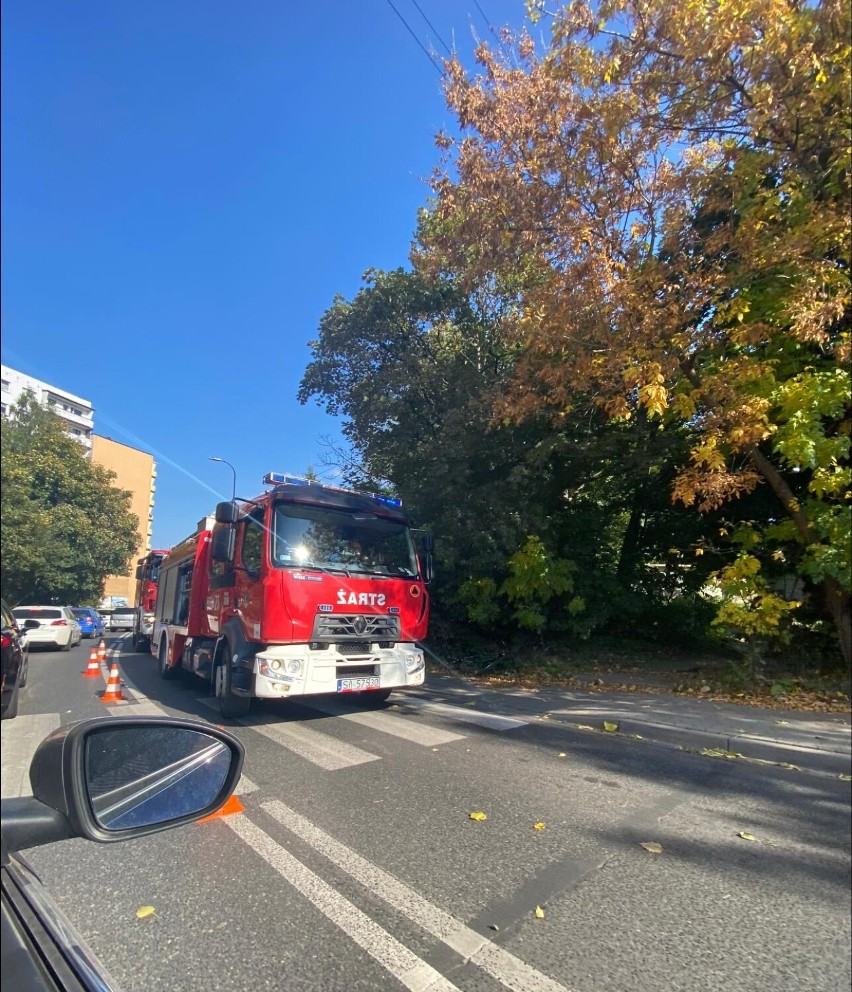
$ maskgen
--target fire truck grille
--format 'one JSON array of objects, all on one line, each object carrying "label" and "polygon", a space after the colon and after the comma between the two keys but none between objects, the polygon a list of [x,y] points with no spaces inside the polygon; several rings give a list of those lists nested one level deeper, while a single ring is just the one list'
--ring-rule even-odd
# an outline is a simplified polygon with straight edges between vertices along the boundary
[{"label": "fire truck grille", "polygon": [[348,615],[318,614],[315,619],[310,641],[333,642],[354,641],[371,643],[377,641],[398,641],[400,637],[400,622],[398,616],[378,615]]},{"label": "fire truck grille", "polygon": [[353,641],[351,642],[345,642],[339,645],[338,651],[347,656],[351,656],[366,655],[370,654],[371,643],[367,641]]}]

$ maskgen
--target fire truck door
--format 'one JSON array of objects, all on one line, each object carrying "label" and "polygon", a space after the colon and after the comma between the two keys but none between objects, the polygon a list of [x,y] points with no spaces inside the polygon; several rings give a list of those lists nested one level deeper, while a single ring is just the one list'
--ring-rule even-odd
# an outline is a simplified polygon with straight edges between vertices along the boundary
[{"label": "fire truck door", "polygon": [[264,547],[267,542],[263,508],[257,508],[241,520],[238,537],[239,551],[239,563],[242,567],[237,570],[237,607],[242,615],[245,635],[248,640],[259,640],[261,636],[261,619],[263,606],[262,585],[261,581]]}]

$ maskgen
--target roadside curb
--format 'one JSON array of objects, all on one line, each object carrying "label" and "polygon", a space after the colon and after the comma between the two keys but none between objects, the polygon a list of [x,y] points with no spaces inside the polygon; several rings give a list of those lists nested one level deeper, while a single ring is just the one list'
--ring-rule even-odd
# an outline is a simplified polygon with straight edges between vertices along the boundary
[{"label": "roadside curb", "polygon": [[[852,757],[849,753],[806,747],[753,736],[732,735],[711,731],[696,730],[629,719],[613,719],[619,730],[610,733],[615,736],[640,738],[649,742],[684,748],[691,751],[714,750],[731,755],[771,762],[782,765],[790,765],[803,770],[839,774],[849,774],[852,766]],[[602,728],[593,728],[602,733],[608,733]]]}]

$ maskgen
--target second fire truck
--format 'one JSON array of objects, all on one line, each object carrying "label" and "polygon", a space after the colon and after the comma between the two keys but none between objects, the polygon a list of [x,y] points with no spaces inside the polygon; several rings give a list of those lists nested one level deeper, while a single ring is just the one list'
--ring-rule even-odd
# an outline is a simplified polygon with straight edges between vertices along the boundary
[{"label": "second fire truck", "polygon": [[133,635],[133,645],[138,650],[143,650],[149,646],[153,629],[154,615],[160,566],[168,551],[160,549],[152,551],[138,561],[136,572],[137,581]]},{"label": "second fire truck", "polygon": [[222,715],[233,718],[247,713],[252,698],[281,699],[319,693],[362,694],[371,699],[386,699],[394,688],[423,684],[425,667],[421,642],[427,633],[432,557],[432,535],[414,532],[397,499],[327,486],[271,472],[263,482],[272,488],[254,499],[219,503],[214,517],[200,521],[195,533],[173,548],[161,564],[151,649],[163,678],[170,678],[180,667],[210,681]]}]

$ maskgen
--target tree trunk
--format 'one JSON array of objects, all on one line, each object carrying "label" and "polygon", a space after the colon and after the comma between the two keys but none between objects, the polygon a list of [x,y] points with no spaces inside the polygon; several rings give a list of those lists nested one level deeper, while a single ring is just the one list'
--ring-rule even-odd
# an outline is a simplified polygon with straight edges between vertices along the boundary
[{"label": "tree trunk", "polygon": [[847,671],[852,673],[852,602],[850,602],[850,594],[844,590],[836,579],[832,577],[826,577],[823,584],[826,596],[827,605],[837,629],[840,643],[841,652],[847,667]]},{"label": "tree trunk", "polygon": [[[805,546],[817,543],[816,538],[798,501],[787,483],[772,463],[755,445],[748,451],[751,461],[781,501],[786,511],[794,522],[801,544]],[[839,639],[841,653],[848,670],[852,672],[852,616],[850,616],[850,595],[834,577],[826,576],[823,581],[823,588],[826,604],[835,625]]]}]

